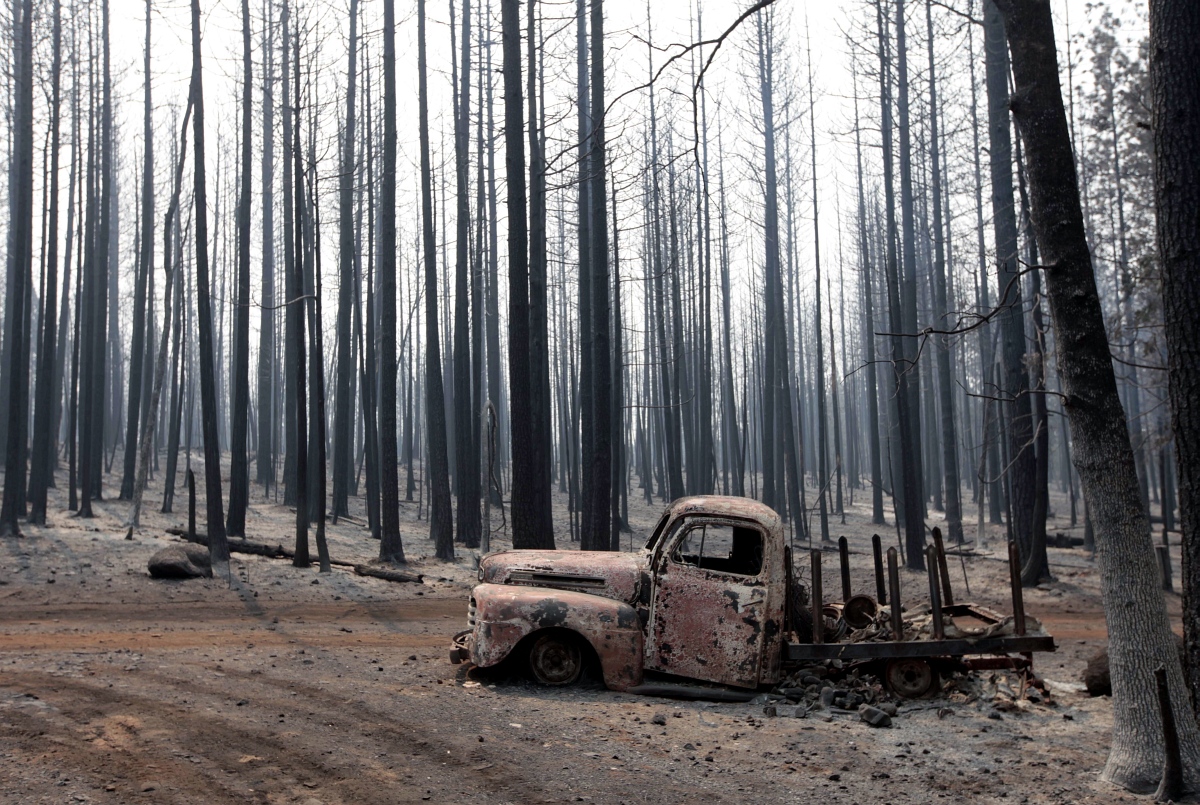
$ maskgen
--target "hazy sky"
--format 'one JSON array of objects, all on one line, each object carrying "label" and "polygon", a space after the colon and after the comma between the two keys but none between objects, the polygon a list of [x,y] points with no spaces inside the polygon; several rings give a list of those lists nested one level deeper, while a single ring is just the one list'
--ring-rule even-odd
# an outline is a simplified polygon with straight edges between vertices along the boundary
[{"label": "hazy sky", "polygon": [[[811,237],[811,196],[807,164],[809,144],[806,41],[811,41],[815,106],[818,189],[822,209],[821,232],[824,260],[836,265],[839,253],[837,214],[850,215],[854,201],[853,77],[850,54],[855,25],[874,18],[864,2],[805,2],[778,0],[775,7],[783,29],[783,93],[791,92],[803,116],[791,137],[796,161],[806,162],[797,176],[796,209],[802,243]],[[728,40],[712,66],[709,103],[711,182],[716,182],[715,152],[718,134],[728,155],[726,180],[736,198],[749,200],[730,212],[742,261],[756,260],[756,226],[753,211],[757,202],[754,156],[761,140],[749,85],[751,20]],[[202,1],[209,162],[234,159],[241,76],[241,10],[237,0]],[[304,42],[305,54],[319,46],[318,100],[323,103],[322,173],[330,177],[337,169],[333,133],[345,77],[348,0],[308,0],[299,10],[309,32]],[[185,98],[190,60],[190,7],[180,0],[154,0],[153,61],[158,147],[163,155],[170,137],[171,110],[180,108]],[[416,37],[415,1],[397,0],[397,60],[400,173],[401,237],[414,233],[417,150]],[[111,0],[115,72],[120,74],[118,92],[122,99],[124,158],[129,166],[141,156],[142,68],[145,4],[136,0]],[[566,121],[550,128],[551,137],[573,135],[575,2],[542,3],[546,37],[547,117]],[[606,0],[608,98],[645,83],[647,66],[645,0]],[[452,140],[449,128],[450,39],[447,1],[428,4],[431,111],[435,153]],[[959,46],[942,45],[939,58],[947,127],[954,137],[969,137],[958,124],[966,112],[966,32],[960,18],[935,6],[936,25]],[[626,158],[616,169],[628,181],[637,182],[644,92],[634,92],[613,107],[609,124],[610,145]],[[655,62],[661,64],[675,45],[695,40],[690,21],[696,9],[687,2],[652,3]],[[659,113],[675,119],[675,152],[683,151],[691,131],[691,109],[686,77],[690,64],[686,57],[659,85]],[[910,67],[914,81],[924,81],[925,3],[909,0]],[[381,1],[363,0],[361,22],[374,81],[379,86]],[[1088,24],[1087,0],[1053,0],[1060,41],[1060,62],[1064,62],[1067,18],[1076,34]],[[702,5],[705,38],[723,31],[750,1],[709,0]],[[259,68],[263,0],[251,0],[255,69]],[[876,157],[873,131],[864,130],[869,173]],[[951,161],[952,193],[965,204],[972,188],[953,184],[956,165]],[[866,128],[878,110],[865,97],[859,108]],[[497,129],[502,120],[500,76],[496,74]],[[803,271],[811,264],[812,255],[803,246],[797,254]],[[254,189],[257,206],[259,144],[256,140]],[[979,32],[975,33],[976,62],[982,76]],[[498,38],[493,53],[495,71],[501,69]],[[570,146],[552,142],[548,150],[552,156]],[[494,29],[498,34],[499,2],[493,0]],[[325,237],[326,250],[336,249],[336,238]],[[1138,21],[1126,33],[1141,36]],[[160,177],[165,177],[165,160],[159,160]],[[871,60],[870,40],[862,52]]]}]

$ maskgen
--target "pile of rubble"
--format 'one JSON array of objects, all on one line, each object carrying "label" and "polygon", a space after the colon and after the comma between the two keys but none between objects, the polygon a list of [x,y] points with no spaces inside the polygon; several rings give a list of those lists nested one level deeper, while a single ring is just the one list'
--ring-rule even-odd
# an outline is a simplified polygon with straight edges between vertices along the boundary
[{"label": "pile of rubble", "polygon": [[856,713],[871,726],[888,727],[897,713],[897,706],[881,681],[873,674],[865,672],[860,666],[833,659],[806,665],[794,671],[771,691],[754,698],[753,703],[762,705],[766,716],[805,718],[812,714]]},{"label": "pile of rubble", "polygon": [[[856,628],[842,610],[827,605],[825,613],[825,635],[827,641],[840,643],[885,642],[896,640],[892,624],[892,612],[889,606],[882,604],[860,628]],[[976,605],[969,605],[971,610],[960,623],[947,611],[942,616],[943,638],[948,639],[968,638],[975,639],[1017,635],[1015,620],[1012,615],[1003,615]],[[934,614],[930,606],[923,603],[902,610],[903,635],[898,639],[906,641],[935,639]],[[1034,635],[1045,634],[1042,624],[1034,617],[1025,614],[1025,634]],[[989,616],[987,621],[981,621],[976,613]]]},{"label": "pile of rubble", "polygon": [[[751,703],[762,706],[766,717],[807,718],[857,714],[864,722],[877,727],[890,727],[898,714],[901,699],[890,692],[882,680],[865,669],[863,663],[848,663],[835,659],[818,662],[797,669],[770,691],[756,697]],[[952,714],[954,707],[972,706],[986,713],[989,718],[998,719],[1009,713],[1019,713],[1034,705],[1055,706],[1047,690],[1029,683],[1027,676],[1015,671],[955,672],[943,675],[934,701],[920,708],[936,707],[939,717]]]}]

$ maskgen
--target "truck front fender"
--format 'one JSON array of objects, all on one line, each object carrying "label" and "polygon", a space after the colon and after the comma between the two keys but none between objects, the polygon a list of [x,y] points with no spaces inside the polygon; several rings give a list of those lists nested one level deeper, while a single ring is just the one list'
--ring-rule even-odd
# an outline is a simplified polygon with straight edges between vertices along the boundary
[{"label": "truck front fender", "polygon": [[543,629],[566,629],[576,633],[588,642],[599,660],[605,684],[609,689],[624,690],[642,683],[643,672],[643,633],[641,621],[633,607],[623,602],[579,592],[507,585],[481,584],[473,590],[475,619],[470,660],[479,667],[493,666],[504,660],[525,637]]}]

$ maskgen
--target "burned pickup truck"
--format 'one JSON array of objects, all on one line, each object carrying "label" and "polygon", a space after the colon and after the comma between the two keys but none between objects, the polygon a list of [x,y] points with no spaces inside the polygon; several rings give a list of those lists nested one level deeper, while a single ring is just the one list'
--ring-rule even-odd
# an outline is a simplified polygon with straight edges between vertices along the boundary
[{"label": "burned pickup truck", "polygon": [[574,683],[587,663],[595,664],[607,688],[636,691],[650,673],[749,690],[778,683],[794,665],[828,659],[877,662],[895,692],[918,696],[934,684],[939,666],[1030,668],[1032,652],[1054,650],[1051,636],[1027,632],[1018,579],[1014,588],[1014,615],[1007,618],[983,607],[953,603],[940,537],[929,549],[929,605],[902,609],[896,549],[889,549],[887,585],[878,538],[874,542],[876,596],[852,595],[846,544],[841,542],[842,601],[825,602],[822,592],[821,551],[813,550],[807,587],[795,579],[791,554],[778,513],[745,497],[684,497],[669,505],[643,549],[630,553],[513,550],[481,558],[478,583],[470,597],[467,629],[456,637],[450,660],[486,668],[510,659],[527,662],[534,679],[551,686]]}]

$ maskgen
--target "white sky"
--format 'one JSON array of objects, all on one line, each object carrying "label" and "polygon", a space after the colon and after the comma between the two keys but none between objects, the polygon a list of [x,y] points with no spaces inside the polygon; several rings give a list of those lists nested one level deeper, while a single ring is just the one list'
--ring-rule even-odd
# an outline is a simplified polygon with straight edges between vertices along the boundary
[{"label": "white sky", "polygon": [[[874,20],[863,2],[802,2],[777,0],[777,13],[786,26],[785,66],[794,79],[781,81],[780,93],[793,92],[797,104],[807,107],[805,25],[809,26],[816,93],[817,182],[821,198],[822,257],[836,287],[839,247],[847,263],[854,259],[853,238],[839,245],[836,214],[850,215],[854,205],[853,85],[847,33],[857,20]],[[726,178],[732,189],[730,226],[735,228],[734,283],[747,283],[750,267],[761,261],[755,209],[760,202],[752,177],[761,135],[750,122],[757,116],[748,88],[750,21],[723,46],[710,75],[710,180],[715,193],[717,177],[716,148],[718,132],[727,151]],[[234,161],[241,76],[241,21],[239,0],[206,1],[202,4],[210,205],[216,191],[218,160]],[[190,12],[184,0],[154,0],[153,60],[159,184],[166,188],[171,112],[185,100],[190,59]],[[128,166],[123,190],[125,231],[132,242],[133,166],[141,157],[143,1],[110,0],[122,122],[122,157]],[[416,229],[417,132],[415,0],[397,0],[397,63],[400,170],[398,181],[402,270],[406,267]],[[345,78],[347,0],[311,0],[300,7],[310,33],[303,45],[305,52],[319,42],[323,132],[321,166],[325,192],[333,191],[337,157],[333,128]],[[566,119],[550,136],[570,136],[574,127],[574,1],[541,4],[547,36],[547,117]],[[609,0],[606,4],[608,98],[645,82],[646,0]],[[452,140],[449,120],[450,46],[447,2],[429,3],[431,122],[435,165]],[[969,101],[965,87],[965,36],[955,15],[935,7],[937,26],[958,26],[958,48],[940,44],[939,59],[947,128],[958,131]],[[618,176],[636,183],[640,164],[633,151],[641,148],[644,92],[634,92],[613,109],[608,131],[611,148],[625,157],[617,166]],[[797,173],[798,256],[803,278],[811,268],[811,195],[808,174],[808,120],[793,136],[794,159],[805,164]],[[691,130],[690,109],[682,73],[666,76],[658,89],[659,117],[675,120],[675,151],[681,151]],[[653,2],[655,45],[691,42],[689,2]],[[910,71],[914,82],[924,82],[924,2],[909,0]],[[381,1],[363,0],[360,30],[366,30],[374,80],[379,87]],[[724,29],[750,1],[710,0],[703,5],[706,37]],[[1060,41],[1064,42],[1067,13],[1074,33],[1088,25],[1087,0],[1053,0]],[[336,214],[328,198],[324,222],[325,273],[332,277],[336,266]],[[956,211],[973,200],[973,188],[956,180],[970,156],[962,153],[949,164]],[[251,0],[255,69],[259,68],[262,0]],[[260,215],[258,159],[262,147],[255,134],[253,183],[256,227]],[[635,200],[620,215],[636,228],[639,211]],[[500,76],[495,78],[497,128],[502,122]],[[860,106],[864,119],[877,115],[877,105],[865,98]],[[624,254],[625,271],[640,272],[640,266]],[[979,77],[983,77],[978,32],[975,41]],[[498,37],[493,53],[495,70],[501,69]],[[877,159],[875,148],[867,154],[869,172]],[[873,144],[876,136],[865,130],[864,147]],[[499,1],[492,0],[496,27],[498,33]],[[232,222],[225,202],[221,227]],[[502,181],[503,153],[499,149],[496,163]],[[924,83],[913,87],[914,96],[925,92]],[[1065,44],[1060,46],[1060,63],[1065,63]],[[623,249],[634,242],[623,234]],[[504,220],[499,238],[503,254]],[[258,235],[253,246],[257,267]]]}]

